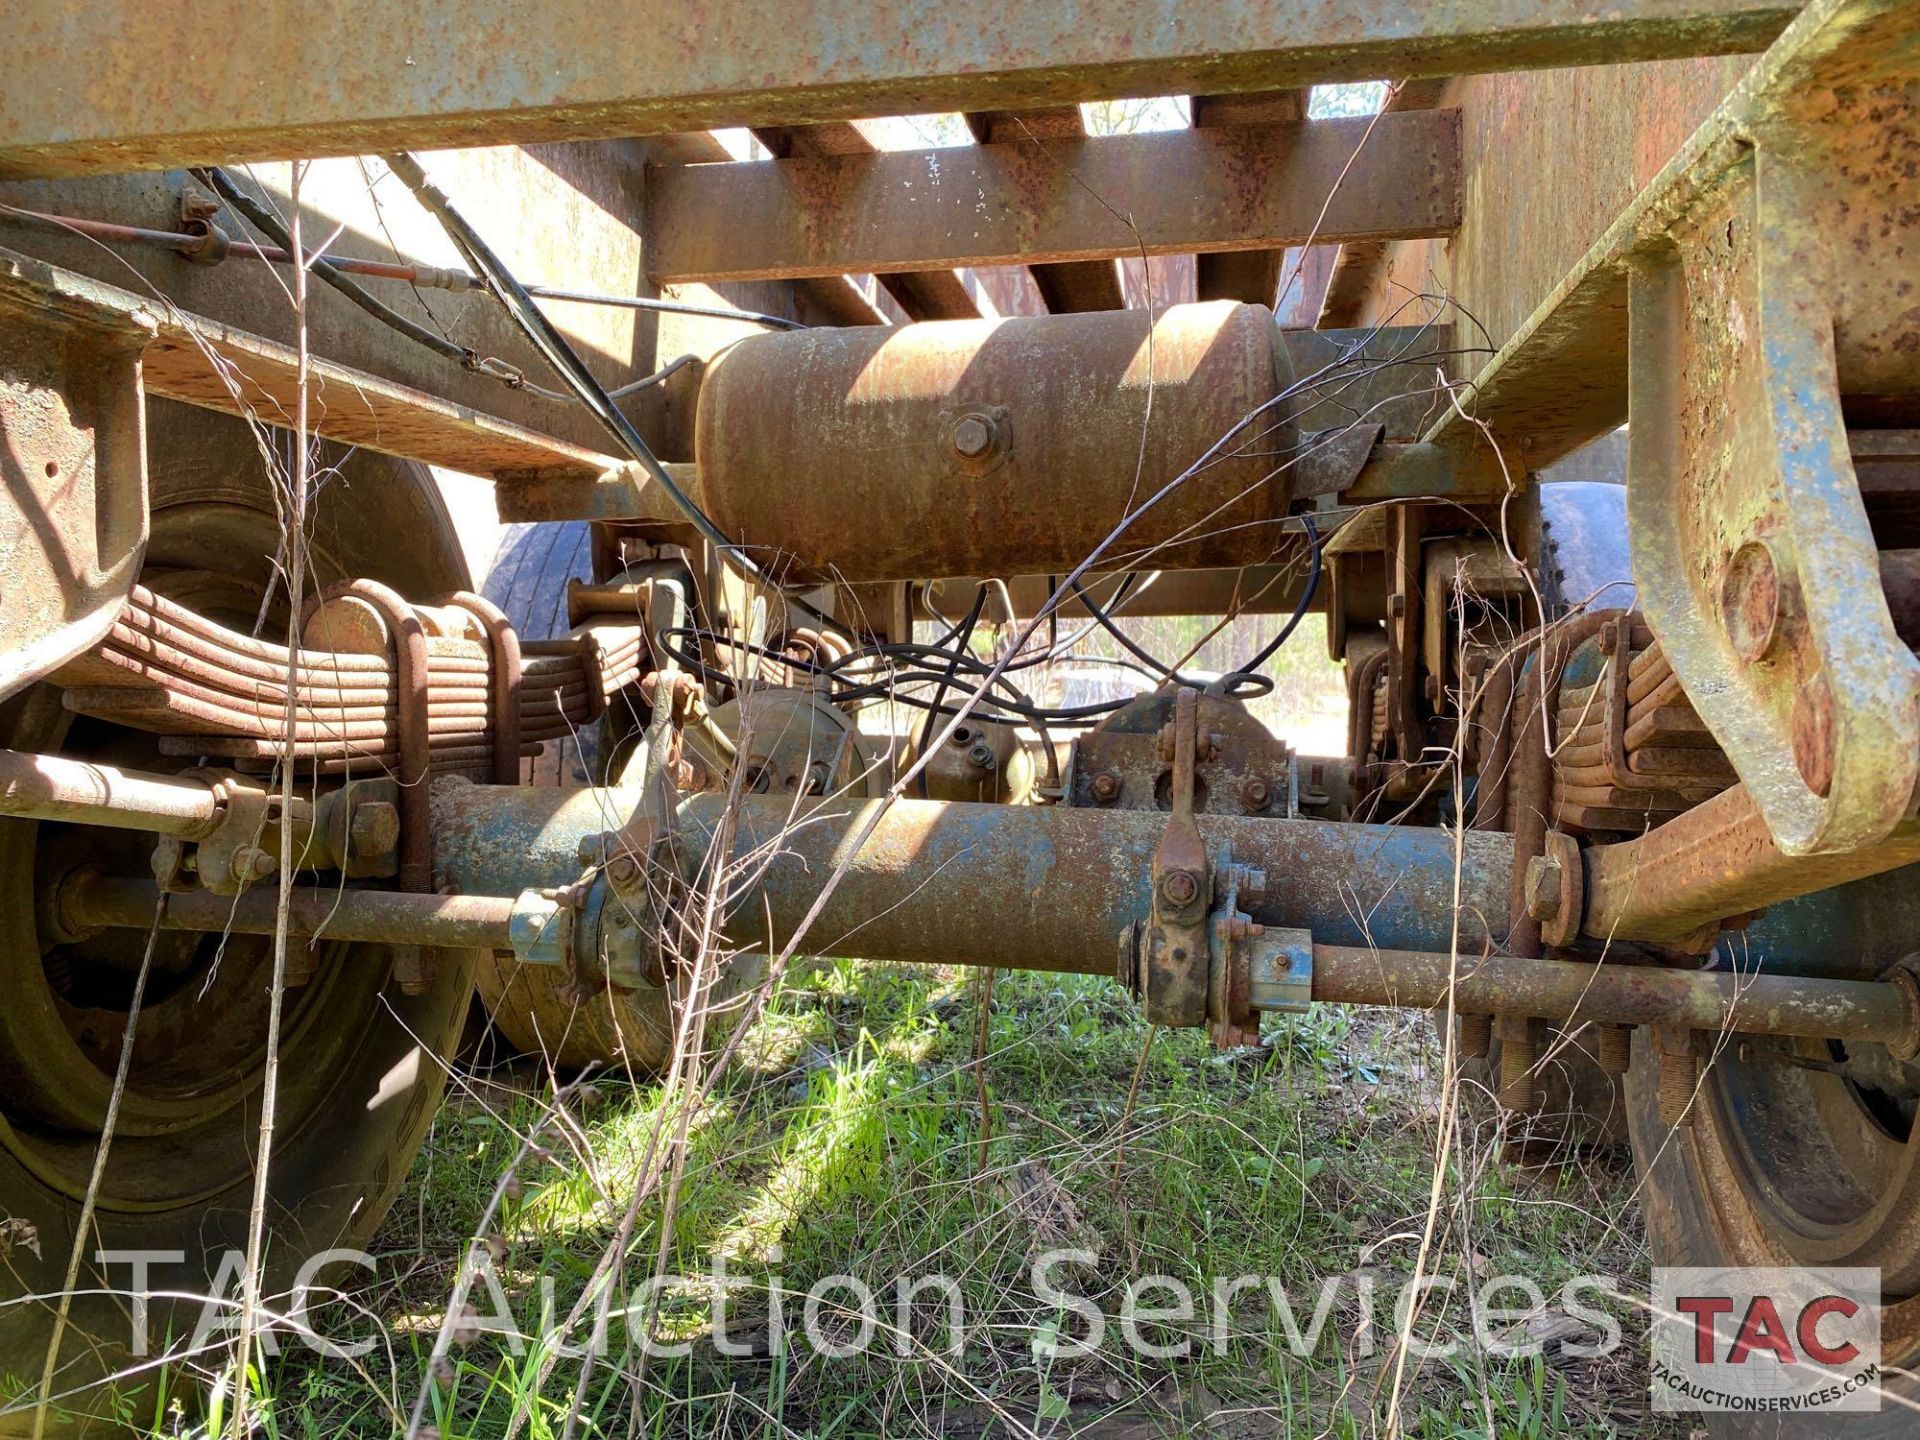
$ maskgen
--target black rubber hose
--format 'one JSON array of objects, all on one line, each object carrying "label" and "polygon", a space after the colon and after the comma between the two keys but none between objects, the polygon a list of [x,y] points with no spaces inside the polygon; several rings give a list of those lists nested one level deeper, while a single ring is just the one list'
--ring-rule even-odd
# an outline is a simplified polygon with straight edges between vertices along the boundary
[{"label": "black rubber hose", "polygon": [[[322,258],[311,267],[313,273],[382,323],[435,352],[473,369],[478,365],[478,356],[386,305],[353,280],[333,268]],[[254,227],[291,254],[296,252],[290,234],[273,212],[249,196],[219,167],[209,167],[191,172],[210,187]]]}]

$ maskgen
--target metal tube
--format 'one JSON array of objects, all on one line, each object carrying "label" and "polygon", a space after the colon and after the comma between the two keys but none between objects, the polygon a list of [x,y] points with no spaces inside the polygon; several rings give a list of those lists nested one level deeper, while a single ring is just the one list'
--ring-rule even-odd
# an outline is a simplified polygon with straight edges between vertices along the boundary
[{"label": "metal tube", "polygon": [[[1291,361],[1266,307],[1224,302],[995,320],[926,322],[868,336],[862,327],[750,336],[710,360],[699,395],[695,443],[700,503],[729,535],[779,536],[780,549],[808,573],[854,582],[1063,572],[1102,545],[1124,518],[1134,517],[1109,547],[1111,560],[1174,570],[1268,562],[1287,517],[1296,438],[1290,406],[1280,402],[1292,384]],[[873,496],[889,497],[885,522],[876,523]],[[1150,391],[1154,424],[1141,428]]]},{"label": "metal tube", "polygon": [[[1885,1043],[1906,1050],[1920,1038],[1920,992],[1899,984],[1496,957],[1450,957],[1447,953],[1315,944],[1312,995],[1315,1002],[1434,1009],[1446,1004],[1450,970],[1457,970],[1453,997],[1458,1011],[1534,1016],[1567,1023],[1670,1024],[1694,1030],[1804,1036]],[[293,892],[292,933],[345,941],[488,949],[507,948],[512,901],[506,897],[421,895],[308,887]],[[79,872],[62,885],[57,902],[63,923],[78,930],[100,927],[140,928],[150,924],[161,894],[154,882]],[[265,888],[233,898],[198,892],[171,896],[162,925],[171,929],[264,934],[273,932],[275,893]],[[937,954],[904,955],[895,935],[853,930],[833,949],[848,955],[980,964],[1005,963],[988,944],[953,945],[953,935],[931,937]],[[1105,965],[1045,965],[1031,955],[1018,962],[1034,968],[1104,970]]]},{"label": "metal tube", "polygon": [[[433,895],[300,886],[292,891],[290,933],[303,937],[319,935],[334,940],[463,949],[509,949],[509,922],[514,900],[505,897]],[[112,877],[80,870],[60,886],[56,904],[62,923],[77,933],[100,927],[145,928],[151,924],[161,895],[154,881]],[[270,885],[232,897],[201,891],[170,895],[162,928],[258,934],[274,933],[277,892]]]},{"label": "metal tube", "polygon": [[[751,948],[782,947],[790,939],[836,865],[846,857],[847,869],[803,943],[810,953],[1102,974],[1114,972],[1120,931],[1147,915],[1149,862],[1168,821],[1164,813],[909,800],[894,802],[858,854],[845,854],[872,801],[804,800],[769,795],[746,798],[733,823],[729,883],[738,896],[728,928],[732,943]],[[1503,834],[1202,814],[1198,827],[1211,850],[1230,844],[1234,860],[1266,870],[1267,892],[1251,913],[1265,924],[1307,929],[1326,942],[1443,950],[1450,942],[1456,842],[1460,843],[1461,948],[1478,953],[1505,918],[1511,839]],[[545,790],[483,786],[449,776],[432,787],[436,882],[473,895],[569,885],[581,875],[581,845],[623,825],[639,801],[634,790]],[[723,795],[703,793],[684,803],[673,836],[689,866],[705,858],[726,804]]]},{"label": "metal tube", "polygon": [[218,818],[222,804],[212,789],[202,781],[150,774],[54,756],[0,749],[0,814],[26,819],[100,825],[194,838],[208,833]]},{"label": "metal tube", "polygon": [[[1551,1019],[1570,1025],[1585,1022],[1673,1025],[1693,1030],[1800,1036],[1879,1042],[1910,1050],[1920,1037],[1919,991],[1897,983],[1667,969],[1660,967],[1461,955],[1457,962],[1454,1001],[1458,1013],[1494,1012]],[[1316,1002],[1433,1008],[1446,1004],[1449,972],[1455,963],[1448,954],[1315,944],[1312,995]]]}]

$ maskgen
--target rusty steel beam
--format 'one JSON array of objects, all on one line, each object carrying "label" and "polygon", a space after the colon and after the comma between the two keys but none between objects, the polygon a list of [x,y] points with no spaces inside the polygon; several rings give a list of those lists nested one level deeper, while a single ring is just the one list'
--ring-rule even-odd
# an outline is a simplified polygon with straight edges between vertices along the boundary
[{"label": "rusty steel beam", "polygon": [[1267,249],[1308,240],[1417,238],[1447,234],[1458,225],[1460,136],[1456,111],[1432,111],[1382,117],[1362,149],[1370,119],[1092,138],[1045,148],[1008,144],[661,169],[650,172],[650,269],[661,284],[1112,258],[1128,254]]},{"label": "rusty steel beam", "polygon": [[[1286,256],[1285,248],[1208,253],[1196,255],[1196,298],[1201,301],[1228,299],[1273,306]],[[1197,129],[1250,125],[1296,124],[1307,120],[1310,89],[1298,88],[1242,95],[1197,95],[1192,98],[1192,126]]]},{"label": "rusty steel beam", "polygon": [[[795,316],[805,324],[819,326],[880,325],[889,323],[850,277],[820,277],[793,284]],[[655,163],[725,163],[733,156],[711,132],[696,131],[658,137],[650,142],[649,159]]]},{"label": "rusty steel beam", "polygon": [[[1124,308],[1125,300],[1118,262],[1112,259],[1033,265],[1029,271],[1050,313],[1061,313]],[[978,144],[1025,143],[1045,149],[1049,142],[1074,142],[1086,137],[1084,119],[1078,104],[1033,110],[973,112],[963,117]]]},{"label": "rusty steel beam", "polygon": [[884,325],[890,323],[849,276],[833,276],[794,281],[796,312],[799,319],[811,326],[843,326]]},{"label": "rusty steel beam", "polygon": [[[1909,107],[1892,103],[1872,112],[1883,133],[1873,134],[1860,115],[1865,91],[1849,91],[1850,105],[1823,116],[1816,98],[1851,83],[1911,86],[1911,74],[1875,76],[1865,67],[1911,70],[1912,13],[1903,0],[1823,0],[1809,8],[1789,36],[1755,66],[1473,379],[1469,420],[1443,409],[1428,438],[1455,446],[1479,446],[1489,433],[1537,472],[1628,420],[1628,312],[1630,276],[1637,266],[1662,254],[1695,210],[1707,211],[1728,180],[1742,177],[1753,164],[1753,135],[1799,135],[1813,150],[1809,164],[1829,164],[1831,155],[1883,146],[1895,154],[1911,132]],[[1841,265],[1835,275],[1836,289],[1869,288],[1882,282],[1881,267]],[[1891,239],[1878,250],[1864,234],[1857,249],[1860,257],[1897,253]],[[1882,309],[1869,301],[1861,306],[1860,330]]]},{"label": "rusty steel beam", "polygon": [[1715,922],[1920,861],[1920,825],[1905,824],[1876,844],[1843,853],[1789,856],[1782,852],[1744,786],[1736,786],[1633,840],[1592,848],[1586,855],[1584,933],[1595,939],[1686,943]]},{"label": "rusty steel beam", "polygon": [[[1389,255],[1389,244],[1377,241],[1354,242],[1340,248],[1319,311],[1318,328],[1335,328],[1355,325]],[[1441,78],[1406,81],[1391,90],[1383,108],[1395,112],[1435,108],[1439,104],[1446,81]]]},{"label": "rusty steel beam", "polygon": [[[150,327],[154,335],[140,356],[145,393],[285,427],[293,425],[299,361],[293,347],[167,306],[156,306],[151,299],[0,248],[0,294],[26,297],[47,310]],[[618,466],[613,458],[347,366],[310,357],[311,432],[343,443],[491,477],[542,475],[587,481]]]},{"label": "rusty steel beam", "polygon": [[[980,318],[981,310],[958,273],[950,269],[899,273],[880,276],[879,281],[911,320]],[[803,156],[871,155],[879,150],[855,124],[843,121],[816,125],[784,127],[770,126],[754,127],[751,132],[776,161]]]},{"label": "rusty steel beam", "polygon": [[[397,30],[392,6],[372,0],[336,0],[319,26],[307,9],[277,1],[247,7],[138,5],[39,7],[12,19],[0,82],[0,177],[67,175],[299,157],[659,134],[734,125],[793,124],[935,110],[1019,109],[1145,94],[1215,94],[1393,75],[1464,74],[1759,50],[1775,36],[1795,7],[1770,0],[1482,0],[1474,5],[1402,6],[1371,0],[1234,0],[1172,8],[1158,0],[1113,0],[1095,10],[1055,4],[1010,7],[987,24],[966,7],[874,0],[722,0],[702,7],[697,32],[662,22],[654,8],[601,0],[539,10],[537,24],[518,0],[465,0],[412,13]],[[220,57],[212,70],[155,62],[170,55]],[[513,56],[513,63],[476,63],[476,56]]]}]

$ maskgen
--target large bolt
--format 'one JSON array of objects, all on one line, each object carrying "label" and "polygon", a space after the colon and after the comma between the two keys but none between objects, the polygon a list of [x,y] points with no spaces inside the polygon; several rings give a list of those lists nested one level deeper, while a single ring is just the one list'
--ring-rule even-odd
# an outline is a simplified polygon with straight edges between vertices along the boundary
[{"label": "large bolt", "polygon": [[1251,813],[1266,809],[1271,799],[1270,788],[1265,780],[1258,777],[1251,777],[1242,784],[1240,796],[1243,809]]},{"label": "large bolt", "polygon": [[1601,1024],[1596,1027],[1598,1064],[1603,1072],[1612,1075],[1624,1075],[1630,1066],[1632,1027],[1618,1024]]},{"label": "large bolt", "polygon": [[1498,1100],[1502,1108],[1517,1112],[1529,1112],[1535,1108],[1534,1070],[1537,1054],[1531,1018],[1523,1016],[1501,1015],[1495,1027],[1502,1043]]},{"label": "large bolt", "polygon": [[387,801],[366,801],[354,807],[349,828],[349,851],[353,858],[368,859],[385,854],[395,848],[399,839],[400,823],[397,806]]},{"label": "large bolt", "polygon": [[950,437],[952,446],[956,453],[965,458],[978,459],[987,454],[994,444],[994,430],[990,420],[978,415],[965,415],[955,422]]},{"label": "large bolt", "polygon": [[276,858],[266,850],[255,846],[244,846],[234,852],[231,873],[233,878],[243,883],[252,880],[265,879],[273,873],[277,866]]},{"label": "large bolt", "polygon": [[1562,901],[1563,870],[1559,859],[1551,855],[1535,856],[1529,861],[1525,879],[1525,900],[1527,912],[1533,919],[1543,922],[1551,921],[1558,916]]},{"label": "large bolt", "polygon": [[1121,796],[1123,789],[1123,780],[1119,775],[1109,771],[1101,771],[1094,776],[1091,783],[1091,793],[1096,803],[1107,805],[1116,802]]},{"label": "large bolt", "polygon": [[1459,1052],[1464,1058],[1483,1059],[1489,1054],[1492,1031],[1492,1018],[1489,1014],[1465,1013],[1459,1016],[1458,1041]]},{"label": "large bolt", "polygon": [[1742,544],[1730,558],[1722,581],[1721,604],[1723,623],[1736,655],[1743,663],[1755,663],[1771,651],[1780,635],[1783,607],[1783,587],[1772,549],[1765,540],[1751,539]]},{"label": "large bolt", "polygon": [[1692,1107],[1698,1085],[1699,1069],[1691,1031],[1676,1035],[1661,1036],[1657,1049],[1659,1054],[1658,1103],[1660,1121],[1672,1128],[1693,1123]]},{"label": "large bolt", "polygon": [[1191,904],[1198,895],[1198,879],[1192,872],[1184,870],[1174,870],[1163,877],[1160,888],[1162,898],[1169,904],[1177,907]]},{"label": "large bolt", "polygon": [[393,973],[403,993],[410,996],[419,996],[429,993],[433,987],[434,969],[431,954],[417,945],[407,944],[392,946]]},{"label": "large bolt", "polygon": [[640,870],[639,862],[633,855],[621,854],[612,858],[607,867],[608,878],[615,886],[623,886],[631,883],[638,877]]}]

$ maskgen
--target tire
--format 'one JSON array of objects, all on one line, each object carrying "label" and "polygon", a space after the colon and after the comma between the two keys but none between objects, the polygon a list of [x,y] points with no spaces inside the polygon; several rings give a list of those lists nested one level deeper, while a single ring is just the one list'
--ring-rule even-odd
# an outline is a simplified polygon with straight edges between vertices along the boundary
[{"label": "tire", "polygon": [[[1650,1247],[1656,1265],[1725,1266],[1865,1265],[1882,1270],[1882,1377],[1886,1396],[1879,1414],[1705,1415],[1698,1420],[1709,1434],[1729,1440],[1812,1440],[1913,1436],[1920,1386],[1912,1372],[1920,1361],[1920,1142],[1910,1100],[1903,1102],[1831,1072],[1743,1059],[1737,1046],[1722,1046],[1698,1085],[1690,1124],[1671,1128],[1658,1115],[1658,1066],[1645,1032],[1639,1032],[1626,1088],[1627,1112]],[[1920,924],[1920,867],[1912,867],[1769,908],[1736,942],[1741,968],[1760,963],[1769,971],[1870,979],[1913,951]],[[1898,1067],[1902,1090],[1920,1089],[1920,1067]],[[1834,1059],[1834,1047],[1801,1046],[1801,1052],[1821,1062]],[[1883,1047],[1861,1047],[1860,1057],[1888,1062]]]},{"label": "tire", "polygon": [[[0,821],[0,904],[9,908],[0,927],[0,1250],[8,1299],[59,1292],[96,1149],[144,934],[122,930],[62,942],[35,908],[35,885],[74,856],[139,874],[151,845],[133,832]],[[251,1197],[270,941],[161,932],[88,1252],[167,1251],[180,1259],[154,1264],[145,1289],[208,1294],[227,1251],[245,1251]],[[441,1098],[443,1075],[471,995],[472,954],[437,952],[429,991],[409,997],[394,984],[385,947],[336,944],[322,949],[310,984],[288,993],[269,1195],[268,1296],[284,1295],[306,1258],[368,1243],[402,1183]],[[279,530],[258,450],[242,423],[156,401],[150,407],[152,537],[144,576],[153,587],[240,625],[251,625]],[[468,577],[437,490],[425,469],[377,456],[333,450],[325,459],[340,468],[314,501],[313,570],[317,581],[371,574],[416,597],[463,587]],[[131,1270],[83,1264],[53,1388],[69,1426],[111,1411],[142,1429],[157,1425],[155,1369],[103,1385],[135,1360],[126,1298]],[[0,744],[107,758],[156,770],[183,766],[160,756],[152,738],[66,713],[54,687],[37,686],[0,706]],[[0,1430],[28,1430],[54,1320],[50,1302],[0,1305],[0,1370],[12,1408],[0,1409]],[[199,1303],[154,1300],[147,1327],[153,1344],[185,1342],[202,1315]],[[201,1370],[227,1363],[219,1354],[201,1357]],[[166,1382],[177,1396],[183,1371]]]},{"label": "tire", "polygon": [[[553,966],[523,964],[508,953],[482,955],[476,974],[478,989],[498,1031],[514,1049],[569,1072],[610,1066],[640,1077],[664,1070],[673,1057],[678,1013],[672,988],[629,991],[582,991]],[[568,634],[567,583],[572,578],[592,579],[590,526],[584,522],[514,525],[505,536],[484,589],[527,641],[551,639]],[[605,716],[570,740],[549,743],[528,767],[527,778],[535,785],[587,785],[614,757],[615,745]],[[708,992],[709,1035],[713,1035],[763,975],[763,957],[733,956]]]},{"label": "tire", "polygon": [[[1738,1046],[1722,1046],[1698,1086],[1690,1125],[1670,1126],[1659,1118],[1659,1065],[1647,1031],[1635,1033],[1631,1068],[1609,1112],[1624,1119],[1632,1148],[1653,1261],[1658,1265],[1733,1266],[1867,1265],[1881,1268],[1891,1301],[1882,1308],[1883,1364],[1911,1371],[1920,1358],[1920,1143],[1914,1136],[1913,1105],[1825,1070],[1760,1058],[1742,1059]],[[1771,971],[1871,980],[1920,946],[1920,866],[1770,907],[1744,934],[1728,938],[1722,959]],[[1550,605],[1631,605],[1623,487],[1595,482],[1568,482],[1541,486],[1544,575]],[[1789,1440],[1914,1435],[1920,1382],[1894,1372],[1887,1381],[1889,1397],[1880,1414],[1702,1415],[1697,1422],[1713,1436]],[[1920,1067],[1895,1065],[1881,1046],[1861,1051],[1902,1094],[1920,1095]],[[1802,1045],[1799,1057],[1827,1066],[1836,1058],[1831,1047]],[[1591,1082],[1606,1079],[1595,1067],[1584,1081],[1594,1097],[1581,1108],[1589,1120],[1602,1094]]]},{"label": "tire", "polygon": [[[592,580],[591,527],[587,522],[520,523],[507,526],[481,592],[504,612],[524,641],[565,637],[569,630],[567,591],[571,579]],[[523,780],[536,785],[585,785],[597,783],[600,723],[571,738],[544,742],[539,755],[523,763]]]}]

